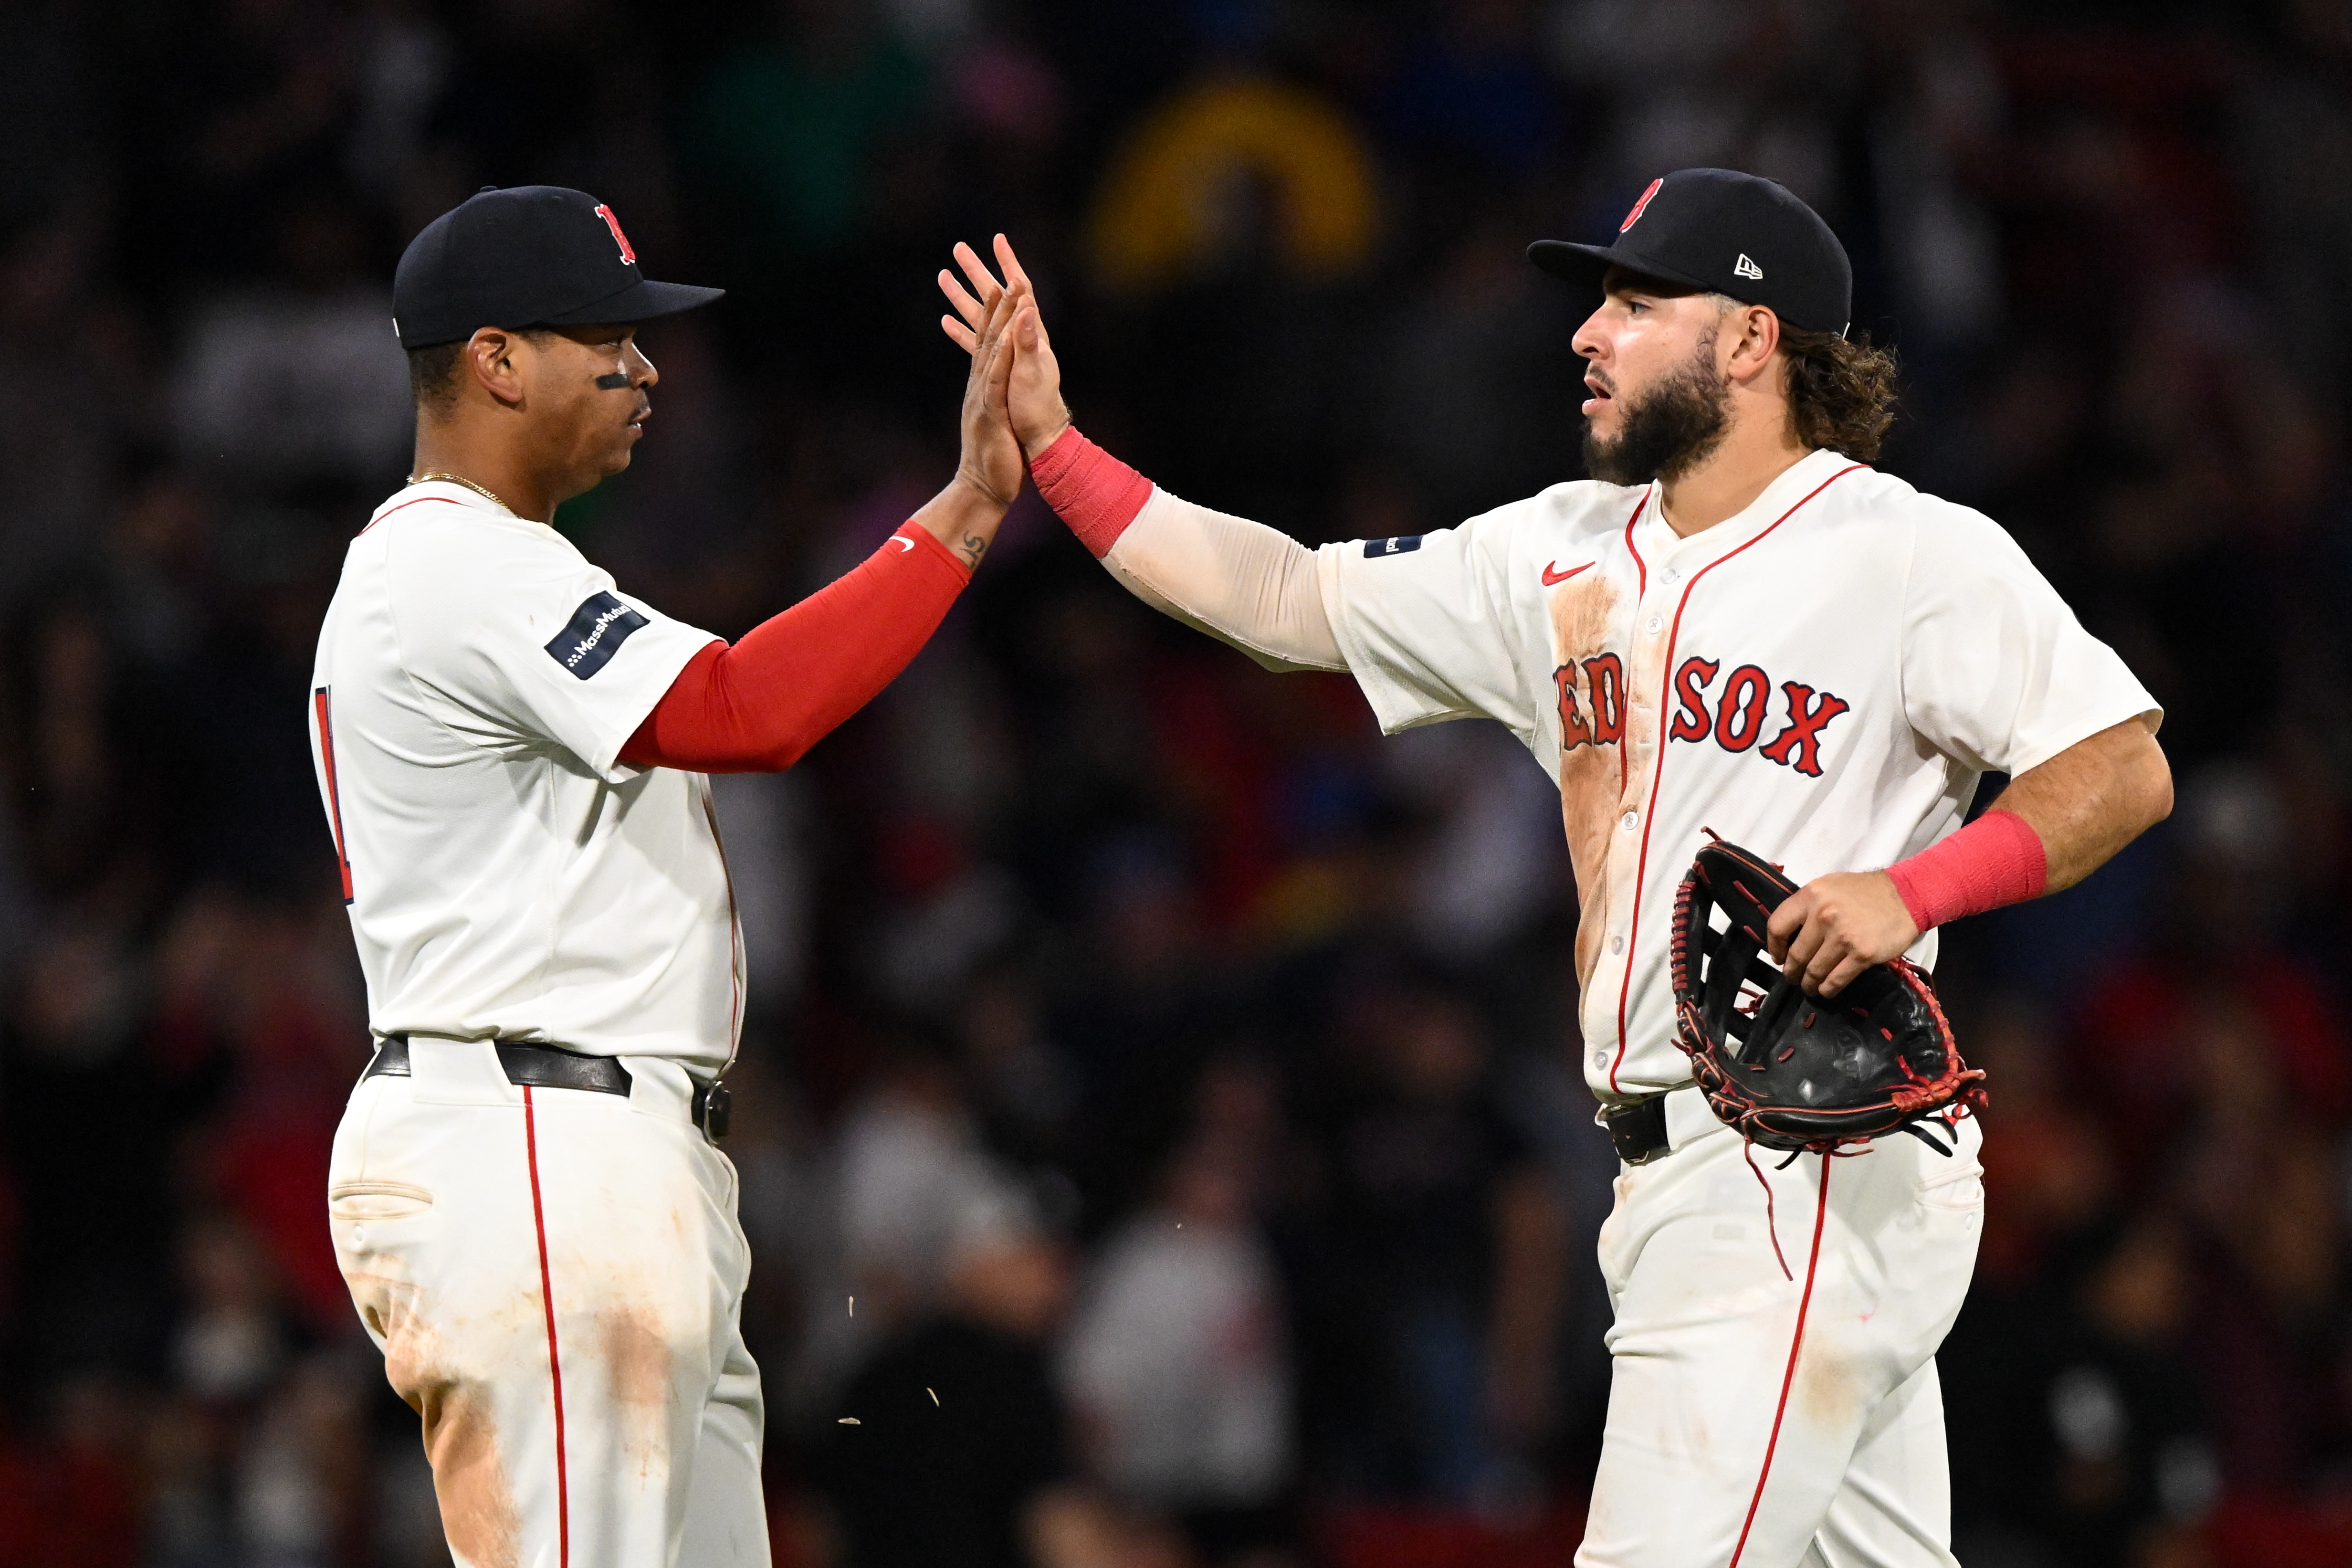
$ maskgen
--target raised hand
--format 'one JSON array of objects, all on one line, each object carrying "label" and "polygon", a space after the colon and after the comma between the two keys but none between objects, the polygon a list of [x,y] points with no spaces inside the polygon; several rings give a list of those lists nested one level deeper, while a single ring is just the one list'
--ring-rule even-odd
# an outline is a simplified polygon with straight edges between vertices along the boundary
[{"label": "raised hand", "polygon": [[993,541],[1007,509],[1018,495],[1025,475],[1023,453],[1007,416],[1006,396],[1015,354],[1009,329],[1017,312],[1018,300],[1008,295],[981,315],[966,346],[972,354],[961,414],[961,449],[955,478],[910,520],[974,568]]},{"label": "raised hand", "polygon": [[1007,415],[1007,394],[1015,357],[1009,329],[1016,318],[1020,299],[1002,291],[991,306],[979,312],[967,349],[972,355],[961,415],[961,450],[957,476],[1003,509],[1019,494],[1024,477],[1023,458]]},{"label": "raised hand", "polygon": [[1011,427],[1029,458],[1037,457],[1071,425],[1070,414],[1061,396],[1058,363],[1036,302],[1033,285],[1006,237],[999,233],[992,241],[1003,281],[968,245],[959,242],[951,254],[971,287],[943,268],[937,279],[955,314],[941,317],[942,330],[963,349],[976,354],[996,307],[1009,299],[1013,311],[1008,330],[1015,354],[1006,395]]}]

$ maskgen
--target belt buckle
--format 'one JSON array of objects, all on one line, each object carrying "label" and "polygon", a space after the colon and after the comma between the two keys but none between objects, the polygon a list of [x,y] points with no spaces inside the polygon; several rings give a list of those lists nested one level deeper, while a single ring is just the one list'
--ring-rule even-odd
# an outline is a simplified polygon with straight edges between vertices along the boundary
[{"label": "belt buckle", "polygon": [[731,1118],[731,1094],[722,1082],[714,1081],[707,1086],[698,1085],[694,1098],[693,1117],[696,1123],[714,1143],[728,1135]]},{"label": "belt buckle", "polygon": [[1666,1130],[1664,1108],[1665,1096],[1661,1094],[1612,1110],[1604,1110],[1599,1117],[1622,1161],[1629,1166],[1647,1165],[1673,1149]]}]

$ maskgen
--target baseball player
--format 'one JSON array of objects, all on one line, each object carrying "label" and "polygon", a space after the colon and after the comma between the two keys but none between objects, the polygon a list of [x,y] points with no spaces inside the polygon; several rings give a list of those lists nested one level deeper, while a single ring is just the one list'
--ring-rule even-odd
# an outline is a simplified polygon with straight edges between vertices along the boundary
[{"label": "baseball player", "polygon": [[392,1384],[419,1413],[450,1550],[464,1568],[765,1564],[769,1557],[760,1485],[761,1394],[738,1324],[749,1265],[732,1165],[718,1149],[744,991],[743,951],[707,773],[783,768],[887,683],[933,632],[992,539],[1023,470],[1003,412],[1010,297],[983,331],[966,390],[957,476],[861,566],[730,646],[624,593],[550,525],[557,505],[627,467],[658,380],[635,324],[707,303],[719,291],[646,280],[614,213],[576,190],[485,190],[426,226],[406,248],[394,280],[395,323],[417,394],[416,470],[353,541],[320,637],[307,724],[368,994],[374,1049],[337,1132],[330,1173],[330,1218],[341,1269]]},{"label": "baseball player", "polygon": [[[1708,830],[1772,858],[1801,886],[1770,921],[1771,957],[1822,996],[1898,954],[1931,964],[1940,922],[2075,883],[2170,809],[2157,705],[2112,651],[2090,637],[2000,528],[1869,467],[1890,414],[1892,360],[1847,338],[1852,270],[1830,227],[1783,187],[1738,173],[1695,168],[1651,182],[1608,245],[1538,242],[1529,257],[1596,302],[1573,342],[1586,361],[1585,481],[1561,484],[1440,532],[1307,548],[1162,491],[1071,428],[1049,340],[1032,299],[1016,308],[1010,415],[1042,492],[1105,565],[1141,598],[1277,668],[1349,670],[1386,731],[1479,714],[1507,724],[1557,780],[1581,910],[1576,947],[1585,1073],[1624,1165],[1599,1250],[1614,1311],[1612,1392],[1580,1564],[1622,1568],[1948,1565],[1948,1479],[1934,1353],[1963,1302],[1983,1205],[1975,1122],[1958,1121],[1949,1153],[1906,1137],[1880,1140],[1854,1157],[1760,1160],[1709,1111],[1678,1048],[1667,957],[1675,892]],[[1005,291],[969,248],[959,248],[949,334],[980,353]],[[2013,777],[1990,813],[1961,826],[1986,771]],[[996,258],[1016,291],[1027,284],[1001,236]]]}]

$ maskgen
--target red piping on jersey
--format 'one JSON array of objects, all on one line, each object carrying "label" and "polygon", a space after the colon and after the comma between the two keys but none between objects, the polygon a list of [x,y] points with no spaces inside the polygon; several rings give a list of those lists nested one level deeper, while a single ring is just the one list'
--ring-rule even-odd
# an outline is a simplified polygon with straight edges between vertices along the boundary
[{"label": "red piping on jersey", "polygon": [[331,826],[336,849],[343,903],[350,905],[354,900],[352,874],[340,810],[339,789],[331,724],[331,688],[321,687],[314,690],[314,702]]},{"label": "red piping on jersey", "polygon": [[[1635,561],[1638,572],[1637,602],[1646,593],[1646,565],[1633,543],[1633,536],[1635,524],[1645,510],[1650,493],[1647,489],[1629,519],[1624,530],[1626,546]],[[1619,745],[1621,767],[1621,801],[1630,783],[1630,737],[1621,738]],[[1630,708],[1630,688],[1625,700]]]},{"label": "red piping on jersey", "polygon": [[1739,1537],[1727,1568],[1737,1568],[1758,1511],[1770,1469],[1798,1362],[1811,1293],[1815,1280],[1822,1230],[1825,1223],[1827,1176],[1832,1164],[1829,1156],[1821,1156],[1821,1171],[1816,1219],[1808,1271],[1781,1389],[1761,1469]]},{"label": "red piping on jersey", "polygon": [[559,1568],[569,1568],[568,1482],[564,1410],[558,1342],[536,1146],[535,1116],[531,1088],[522,1087],[528,1162],[550,1363],[555,1426],[555,1455],[559,1518]]},{"label": "red piping on jersey", "polygon": [[427,496],[415,498],[393,507],[373,519],[360,531],[363,534],[383,521],[401,510],[423,502],[438,500],[456,505],[464,505],[446,496]]},{"label": "red piping on jersey", "polygon": [[730,907],[730,1047],[718,1076],[721,1078],[733,1067],[740,1046],[744,986],[742,942],[738,904],[712,796],[706,783],[702,795],[704,813],[719,857]]},{"label": "red piping on jersey", "polygon": [[1634,526],[1643,512],[1653,491],[1646,489],[1643,496],[1628,520],[1624,529],[1626,545],[1637,565],[1638,577],[1637,597],[1646,594],[1646,564],[1633,542]]},{"label": "red piping on jersey", "polygon": [[[1654,824],[1664,764],[1671,742],[1664,727],[1664,712],[1672,693],[1672,679],[1680,623],[1690,595],[1701,577],[1763,540],[1797,511],[1839,479],[1867,465],[1854,463],[1828,477],[1757,535],[1693,573],[1683,590],[1669,633],[1663,671],[1656,763],[1642,835],[1618,1009],[1619,1041],[1609,1068],[1610,1090],[1620,1093],[1616,1077],[1627,1047],[1627,1018],[1631,975],[1636,959],[1639,919],[1651,831]],[[1631,545],[1631,523],[1629,520],[1627,542]]]}]

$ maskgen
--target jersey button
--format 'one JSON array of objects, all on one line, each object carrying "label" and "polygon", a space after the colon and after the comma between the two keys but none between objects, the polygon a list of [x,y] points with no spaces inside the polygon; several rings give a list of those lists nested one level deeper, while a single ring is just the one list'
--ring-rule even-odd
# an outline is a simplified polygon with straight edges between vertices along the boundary
[{"label": "jersey button", "polygon": [[1652,635],[1657,634],[1661,628],[1663,619],[1656,616],[1651,616],[1645,625],[1648,632]]},{"label": "jersey button", "polygon": [[1612,938],[1611,948],[1612,954],[1622,954],[1624,949],[1624,940],[1622,934]]},{"label": "jersey button", "polygon": [[1637,813],[1629,809],[1621,816],[1621,830],[1630,833],[1634,829],[1637,820]]}]

